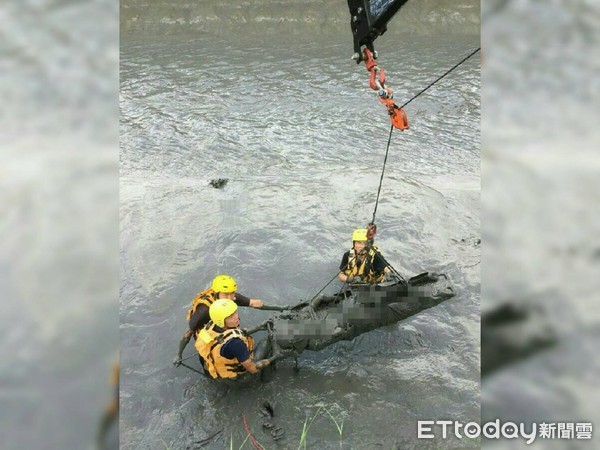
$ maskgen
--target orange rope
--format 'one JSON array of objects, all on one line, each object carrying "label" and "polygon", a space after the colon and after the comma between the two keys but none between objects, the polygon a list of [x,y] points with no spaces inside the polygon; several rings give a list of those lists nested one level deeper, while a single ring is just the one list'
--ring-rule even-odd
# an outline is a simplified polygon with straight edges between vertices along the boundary
[{"label": "orange rope", "polygon": [[256,440],[251,433],[245,416],[242,416],[244,424],[245,429],[250,440],[256,450],[264,450],[264,449]]}]

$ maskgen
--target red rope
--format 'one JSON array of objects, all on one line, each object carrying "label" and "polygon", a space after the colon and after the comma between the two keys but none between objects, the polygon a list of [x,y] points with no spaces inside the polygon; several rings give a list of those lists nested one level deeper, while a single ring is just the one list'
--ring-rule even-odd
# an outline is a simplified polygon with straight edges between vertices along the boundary
[{"label": "red rope", "polygon": [[256,440],[251,433],[245,416],[242,416],[244,424],[245,429],[250,440],[256,450],[264,450],[264,449]]}]

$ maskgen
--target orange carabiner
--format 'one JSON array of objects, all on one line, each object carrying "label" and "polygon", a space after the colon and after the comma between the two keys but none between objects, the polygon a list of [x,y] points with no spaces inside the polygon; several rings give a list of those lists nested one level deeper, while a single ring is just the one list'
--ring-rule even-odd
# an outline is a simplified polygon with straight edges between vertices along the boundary
[{"label": "orange carabiner", "polygon": [[393,100],[389,97],[383,99],[380,95],[379,99],[386,107],[391,120],[393,126],[401,131],[410,128],[406,112],[401,108],[397,106]]},{"label": "orange carabiner", "polygon": [[[363,52],[365,65],[366,69],[370,72],[369,84],[372,89],[378,91],[379,99],[386,107],[393,126],[401,131],[409,128],[408,120],[406,112],[401,108],[397,106],[393,100],[393,93],[390,89],[385,87],[385,82],[386,78],[384,70],[379,68],[371,51],[366,47]],[[377,72],[379,72],[379,76],[377,78]]]},{"label": "orange carabiner", "polygon": [[375,225],[376,224],[372,222],[367,225],[367,239],[369,240],[373,240],[377,232],[377,226]]}]

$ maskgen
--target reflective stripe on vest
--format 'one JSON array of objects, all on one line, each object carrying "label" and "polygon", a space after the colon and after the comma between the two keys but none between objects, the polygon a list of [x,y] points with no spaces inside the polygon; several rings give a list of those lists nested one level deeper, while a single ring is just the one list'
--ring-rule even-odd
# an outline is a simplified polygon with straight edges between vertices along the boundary
[{"label": "reflective stripe on vest", "polygon": [[221,350],[224,345],[232,339],[237,338],[241,339],[247,346],[252,359],[254,347],[254,340],[251,336],[247,336],[238,328],[224,330],[220,332],[215,329],[215,324],[211,321],[201,330],[196,341],[195,346],[200,355],[204,360],[207,369],[213,379],[224,378],[235,378],[241,373],[245,373],[246,369],[235,358],[231,360],[226,358],[221,355]]},{"label": "reflective stripe on vest", "polygon": [[376,245],[372,245],[362,263],[358,264],[357,263],[356,253],[353,247],[349,252],[347,268],[343,272],[348,276],[360,276],[363,281],[369,283],[376,283],[381,282],[384,278],[384,272],[375,272],[373,268],[374,264],[374,259],[379,250]]}]

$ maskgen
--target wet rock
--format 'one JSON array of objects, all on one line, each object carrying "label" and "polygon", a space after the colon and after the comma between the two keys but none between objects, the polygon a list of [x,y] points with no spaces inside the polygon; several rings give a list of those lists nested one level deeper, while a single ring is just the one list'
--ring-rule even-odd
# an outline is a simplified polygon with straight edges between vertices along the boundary
[{"label": "wet rock", "polygon": [[367,379],[369,375],[368,371],[360,366],[354,365],[349,368],[347,372],[348,377],[349,376],[354,377],[362,379]]},{"label": "wet rock", "polygon": [[274,408],[270,402],[265,401],[259,411],[263,419],[263,430],[270,435],[272,439],[276,442],[281,440],[285,438],[285,431],[279,426],[275,423],[274,418],[275,414],[274,412]]},{"label": "wet rock", "polygon": [[507,302],[492,310],[481,315],[481,375],[485,376],[504,367],[550,347],[556,344],[558,339],[555,331],[547,318],[541,305],[530,305],[513,302]]},{"label": "wet rock", "polygon": [[218,179],[214,179],[209,182],[209,185],[217,189],[221,189],[227,184],[229,180],[228,179],[224,179],[220,178]]}]

